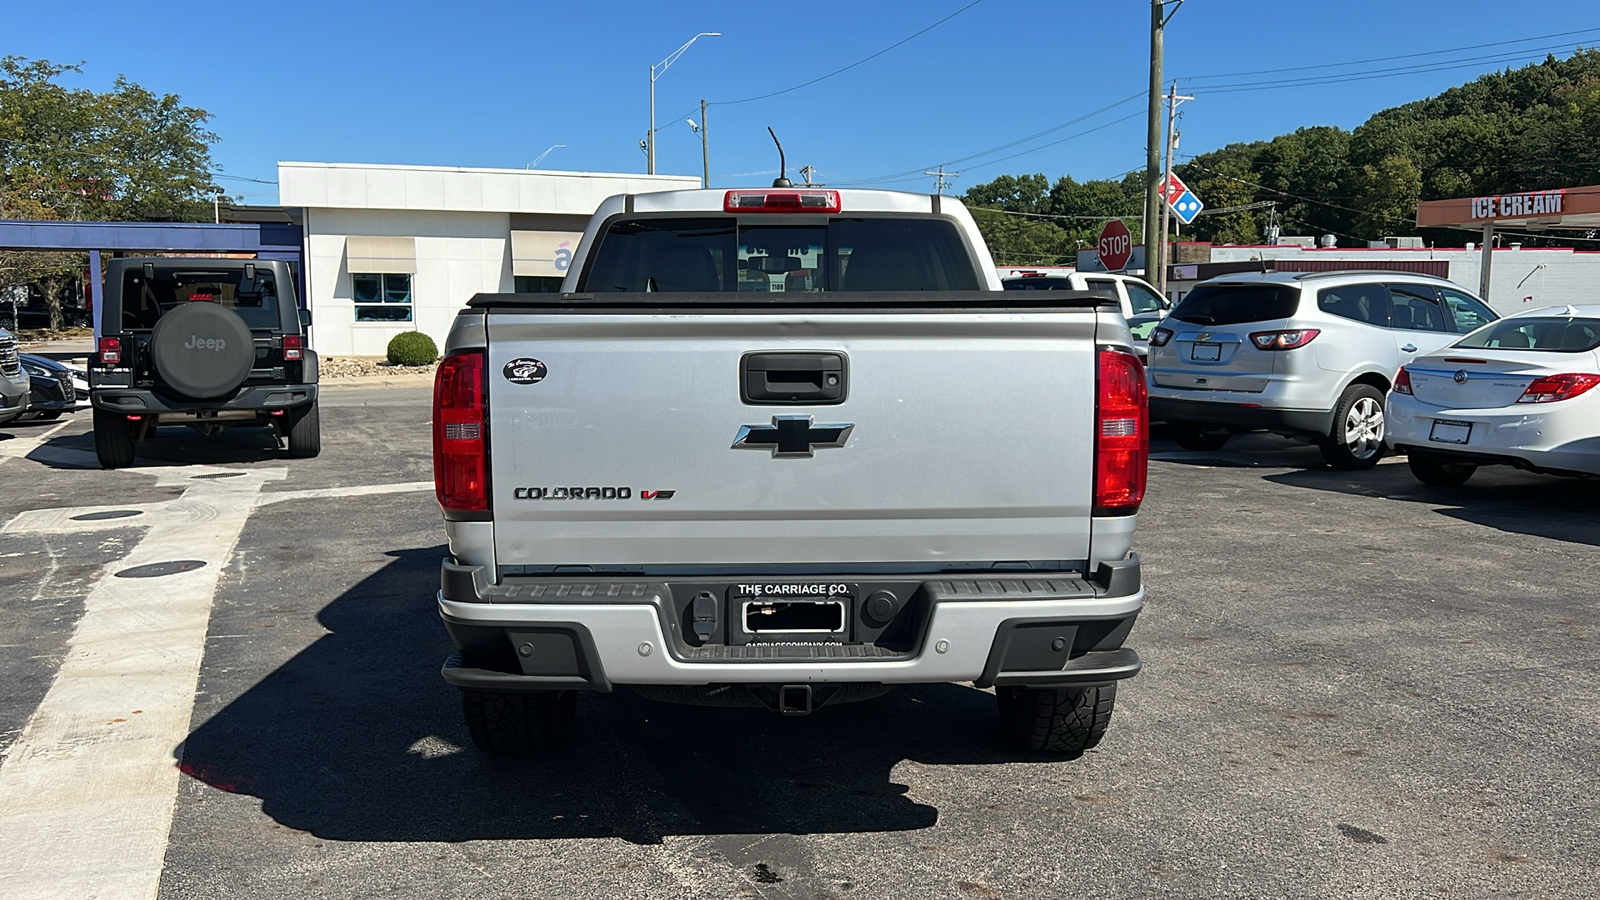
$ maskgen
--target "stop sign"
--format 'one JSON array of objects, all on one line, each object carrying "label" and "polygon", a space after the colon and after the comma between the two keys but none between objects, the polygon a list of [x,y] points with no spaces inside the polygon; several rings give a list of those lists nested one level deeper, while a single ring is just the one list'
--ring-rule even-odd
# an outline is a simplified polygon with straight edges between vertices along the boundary
[{"label": "stop sign", "polygon": [[1132,249],[1131,233],[1121,220],[1110,220],[1102,229],[1097,242],[1099,260],[1106,270],[1111,271],[1121,270],[1127,265]]}]

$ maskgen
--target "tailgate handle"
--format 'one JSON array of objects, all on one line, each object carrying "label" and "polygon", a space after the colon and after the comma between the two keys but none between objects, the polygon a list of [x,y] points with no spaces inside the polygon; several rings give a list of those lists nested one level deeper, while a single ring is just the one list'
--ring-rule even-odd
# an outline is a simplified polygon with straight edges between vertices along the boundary
[{"label": "tailgate handle", "polygon": [[846,395],[846,370],[844,353],[772,351],[746,353],[740,361],[740,389],[743,402],[749,404],[774,405],[824,405],[842,403]]}]

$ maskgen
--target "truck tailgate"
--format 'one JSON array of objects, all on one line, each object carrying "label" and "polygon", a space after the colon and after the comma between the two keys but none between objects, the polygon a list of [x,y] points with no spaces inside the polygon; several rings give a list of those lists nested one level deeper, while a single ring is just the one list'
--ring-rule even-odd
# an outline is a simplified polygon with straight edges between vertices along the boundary
[{"label": "truck tailgate", "polygon": [[[904,564],[926,569],[1001,561],[1084,560],[1090,549],[1097,312],[1091,308],[1016,311],[694,312],[487,310],[487,380],[494,425],[489,433],[495,552],[501,565],[653,567],[769,564],[790,567]],[[740,381],[741,359],[748,353],[780,351],[842,354],[846,398],[828,406],[744,403]],[[811,417],[800,440],[813,442],[813,455],[776,455],[770,447],[734,447],[746,426],[770,436],[776,417]]]}]

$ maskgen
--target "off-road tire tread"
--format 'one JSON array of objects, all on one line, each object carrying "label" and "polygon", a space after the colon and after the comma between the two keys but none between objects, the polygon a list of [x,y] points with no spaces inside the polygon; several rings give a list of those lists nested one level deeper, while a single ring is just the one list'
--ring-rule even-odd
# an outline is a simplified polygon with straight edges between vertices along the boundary
[{"label": "off-road tire tread", "polygon": [[307,409],[296,412],[294,421],[290,428],[287,436],[288,456],[295,459],[314,458],[320,454],[320,414],[317,401],[313,401]]},{"label": "off-road tire tread", "polygon": [[1229,442],[1232,433],[1225,428],[1213,426],[1209,428],[1201,423],[1179,422],[1168,423],[1169,434],[1176,443],[1185,450],[1197,452],[1209,452],[1219,450]]},{"label": "off-road tire tread", "polygon": [[566,744],[572,733],[576,715],[576,693],[571,691],[555,691],[535,693],[517,693],[480,691],[462,688],[461,693],[464,715],[472,741],[479,750],[492,755],[523,756],[554,750]]},{"label": "off-road tire tread", "polygon": [[996,691],[1003,734],[1016,749],[1077,758],[1100,742],[1109,724],[1114,708],[1116,688],[1115,683],[1093,687],[1064,689],[1052,688],[1000,687]]},{"label": "off-road tire tread", "polygon": [[135,446],[127,420],[122,416],[95,408],[93,418],[95,451],[99,462],[104,469],[117,469],[131,466],[135,457]]}]

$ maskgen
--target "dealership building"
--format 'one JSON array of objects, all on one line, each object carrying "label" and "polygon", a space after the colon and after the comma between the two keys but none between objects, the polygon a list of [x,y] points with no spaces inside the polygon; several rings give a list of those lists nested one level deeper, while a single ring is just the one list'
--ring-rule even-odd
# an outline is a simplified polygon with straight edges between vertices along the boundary
[{"label": "dealership building", "polygon": [[613,195],[699,188],[700,177],[526,170],[298,162],[279,163],[280,205],[295,212],[301,225],[304,302],[313,314],[312,337],[316,349],[328,355],[382,355],[393,334],[417,329],[442,345],[454,316],[473,295],[484,292],[547,292],[557,290],[587,221],[602,200]]}]

